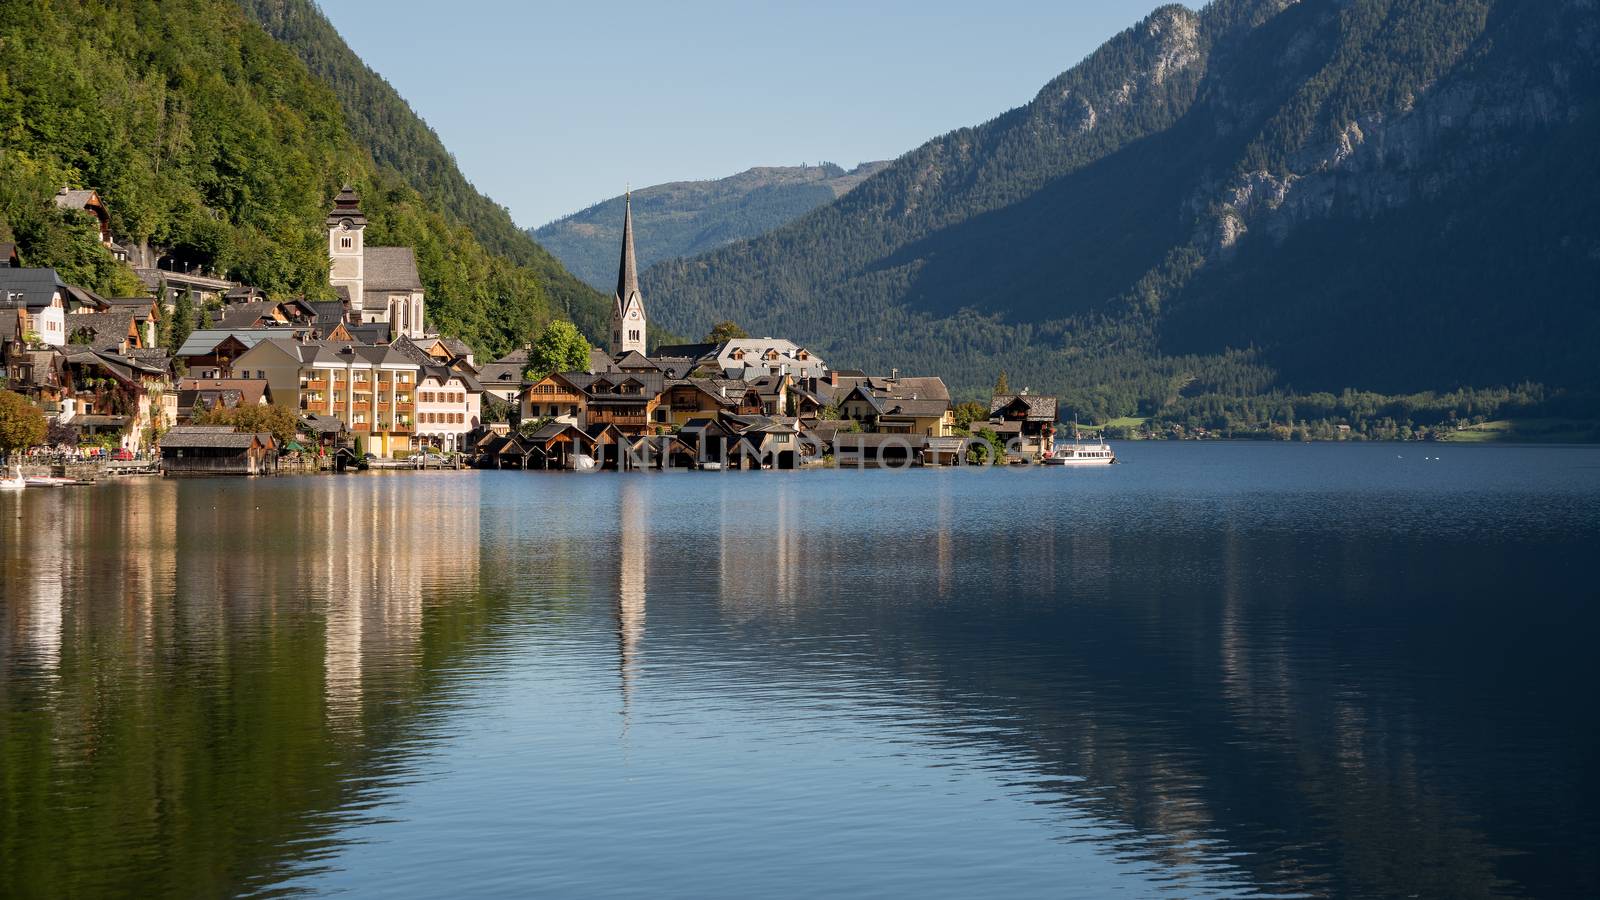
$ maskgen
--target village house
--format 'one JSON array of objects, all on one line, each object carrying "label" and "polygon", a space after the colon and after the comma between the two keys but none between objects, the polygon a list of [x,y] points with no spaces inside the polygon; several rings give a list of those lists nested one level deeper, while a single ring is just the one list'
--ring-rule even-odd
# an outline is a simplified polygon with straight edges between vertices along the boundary
[{"label": "village house", "polygon": [[1055,428],[1058,416],[1058,400],[1053,396],[1024,393],[997,395],[991,397],[989,427],[1004,441],[1016,440],[1021,453],[1036,457],[1053,447]]},{"label": "village house", "polygon": [[35,342],[52,346],[63,346],[66,342],[65,316],[70,289],[53,268],[21,268],[0,266],[0,310],[21,308],[27,311],[29,328]]},{"label": "village house", "polygon": [[517,397],[519,421],[529,423],[548,419],[582,428],[587,419],[588,399],[584,390],[562,373],[553,373],[526,386]]},{"label": "village house", "polygon": [[232,409],[256,405],[266,405],[272,401],[271,389],[266,379],[211,379],[185,378],[179,380],[176,391],[177,401],[177,420],[180,424],[189,422],[196,413],[219,408]]},{"label": "village house", "polygon": [[835,403],[842,417],[862,423],[869,430],[882,433],[912,434],[927,437],[942,437],[951,435],[955,425],[949,393],[940,377],[900,377],[896,371],[888,377],[839,377],[834,379]]},{"label": "village house", "polygon": [[238,362],[256,345],[269,340],[298,341],[306,336],[305,329],[287,328],[283,329],[203,329],[192,332],[179,348],[175,356],[183,362],[187,374],[202,378],[265,377],[259,368]]},{"label": "village house", "polygon": [[60,399],[56,418],[59,423],[77,429],[81,438],[115,436],[121,448],[137,453],[147,445],[157,427],[166,428],[176,424],[177,398],[170,388],[166,369],[126,357],[74,345],[60,351]]}]

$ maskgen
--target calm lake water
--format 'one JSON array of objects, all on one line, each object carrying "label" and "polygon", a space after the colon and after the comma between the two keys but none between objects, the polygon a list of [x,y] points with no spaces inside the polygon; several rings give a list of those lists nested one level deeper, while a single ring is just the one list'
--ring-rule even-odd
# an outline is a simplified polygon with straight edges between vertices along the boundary
[{"label": "calm lake water", "polygon": [[696,896],[1593,896],[1600,893],[1595,640],[1600,617],[1600,448],[1134,444],[1119,449],[1128,464],[1104,471],[961,471],[580,475],[478,472],[233,480],[149,480],[0,496],[0,895]]}]

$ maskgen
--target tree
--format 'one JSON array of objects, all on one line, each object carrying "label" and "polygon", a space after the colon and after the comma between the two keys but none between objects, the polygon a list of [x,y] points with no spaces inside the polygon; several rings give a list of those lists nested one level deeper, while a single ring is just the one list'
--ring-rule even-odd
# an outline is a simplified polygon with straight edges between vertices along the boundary
[{"label": "tree", "polygon": [[572,323],[553,319],[535,338],[529,352],[529,364],[524,376],[531,380],[538,380],[554,372],[587,370],[589,366],[591,347],[589,343]]},{"label": "tree", "polygon": [[1010,394],[1010,390],[1007,373],[1003,369],[996,380],[993,392],[997,396]]},{"label": "tree", "polygon": [[735,322],[730,320],[717,323],[708,333],[705,338],[706,343],[721,343],[731,340],[748,338],[749,334],[739,325]]},{"label": "tree", "polygon": [[9,454],[43,444],[46,436],[46,422],[43,413],[20,394],[7,390],[0,390],[0,451]]},{"label": "tree", "polygon": [[989,414],[988,409],[981,403],[969,401],[957,405],[953,411],[956,428],[968,429],[972,423],[986,421]]},{"label": "tree", "polygon": [[207,425],[230,426],[241,432],[269,432],[281,448],[295,437],[300,419],[293,408],[277,404],[251,404],[232,408],[218,406],[195,412],[191,419],[193,425]]},{"label": "tree", "polygon": [[195,327],[195,310],[191,291],[186,289],[177,299],[171,315],[171,323],[168,335],[169,342],[165,348],[171,355],[176,356],[178,350],[188,338]]}]

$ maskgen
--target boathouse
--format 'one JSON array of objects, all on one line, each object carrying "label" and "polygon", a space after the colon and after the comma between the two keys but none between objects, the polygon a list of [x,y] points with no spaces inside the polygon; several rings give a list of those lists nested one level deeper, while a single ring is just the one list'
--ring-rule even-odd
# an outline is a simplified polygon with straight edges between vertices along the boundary
[{"label": "boathouse", "polygon": [[277,448],[271,435],[267,433],[237,432],[227,426],[181,426],[168,431],[161,440],[162,472],[166,475],[253,475],[269,473],[276,468]]}]

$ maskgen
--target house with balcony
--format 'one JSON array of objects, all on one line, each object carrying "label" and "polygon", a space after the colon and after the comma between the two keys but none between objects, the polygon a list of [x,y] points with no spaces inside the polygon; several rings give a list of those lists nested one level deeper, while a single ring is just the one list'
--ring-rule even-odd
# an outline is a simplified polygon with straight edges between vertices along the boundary
[{"label": "house with balcony", "polygon": [[416,392],[424,366],[402,347],[315,340],[300,341],[277,338],[261,341],[233,361],[232,370],[266,380],[276,403],[295,407],[302,416],[315,415],[337,419],[363,451],[386,457],[416,449]]},{"label": "house with balcony", "polygon": [[524,386],[516,397],[520,422],[535,422],[545,419],[581,427],[581,423],[585,421],[588,408],[588,398],[583,388],[577,385],[568,377],[577,373],[552,373],[539,380]]}]

